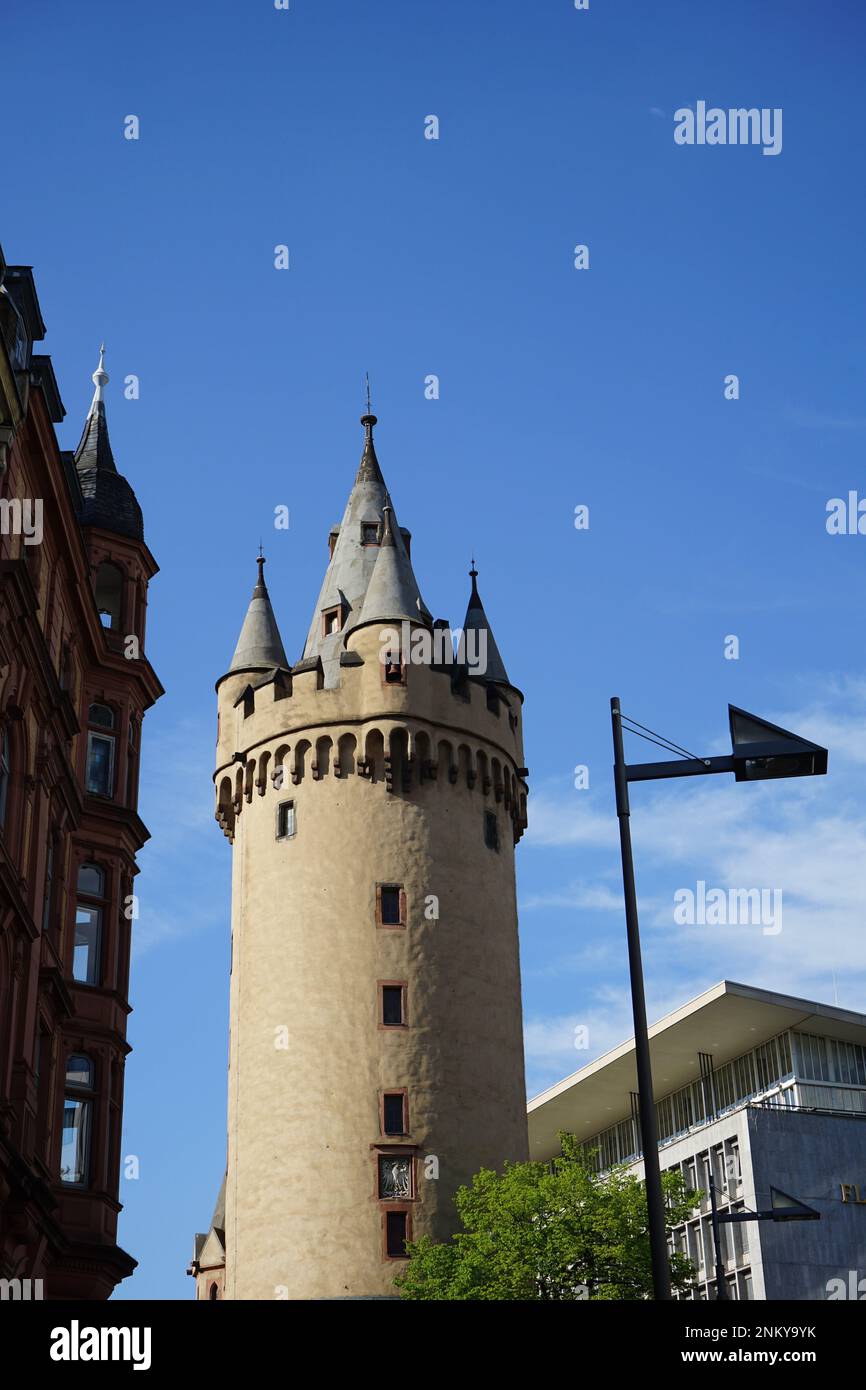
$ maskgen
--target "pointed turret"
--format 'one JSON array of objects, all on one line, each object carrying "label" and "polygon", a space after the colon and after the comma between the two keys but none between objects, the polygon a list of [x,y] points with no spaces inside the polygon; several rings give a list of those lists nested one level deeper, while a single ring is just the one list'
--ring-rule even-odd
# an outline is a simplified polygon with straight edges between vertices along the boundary
[{"label": "pointed turret", "polygon": [[[411,607],[408,616],[428,622],[429,615],[421,600],[403,533],[394,521],[391,501],[375,451],[373,428],[378,421],[369,411],[360,418],[365,434],[360,464],[341,524],[330,533],[332,553],[312,619],[303,655],[303,663],[321,658],[326,688],[338,685],[340,678],[340,658],[348,631],[359,624],[367,593],[383,552],[388,549],[391,553],[382,570],[382,589],[393,597],[399,591],[402,607]],[[390,516],[387,527],[384,519],[387,508]],[[386,585],[385,574],[391,575]]]},{"label": "pointed turret", "polygon": [[104,365],[105,347],[102,343],[97,367],[92,376],[95,390],[80,441],[74,455],[74,461],[84,501],[81,517],[82,524],[94,526],[143,541],[143,525],[141,509],[131,486],[117,470],[110,443],[103,396],[109,377]]},{"label": "pointed turret", "polygon": [[[477,588],[477,571],[473,560],[469,573],[472,581],[472,587],[463,627],[467,649],[475,651],[479,659],[483,658],[486,642],[486,669],[482,672],[478,672],[477,678],[490,682],[511,685],[494,637]],[[477,634],[470,638],[469,633]],[[474,674],[470,669],[470,675]]]},{"label": "pointed turret", "polygon": [[263,574],[265,558],[261,553],[257,558],[258,576],[231,663],[227,675],[244,671],[270,671],[276,668],[288,669],[288,664]]},{"label": "pointed turret", "polygon": [[402,537],[393,520],[392,508],[386,505],[383,512],[382,536],[379,551],[359,616],[351,626],[358,627],[377,622],[410,621],[430,623],[430,615],[423,603]]}]

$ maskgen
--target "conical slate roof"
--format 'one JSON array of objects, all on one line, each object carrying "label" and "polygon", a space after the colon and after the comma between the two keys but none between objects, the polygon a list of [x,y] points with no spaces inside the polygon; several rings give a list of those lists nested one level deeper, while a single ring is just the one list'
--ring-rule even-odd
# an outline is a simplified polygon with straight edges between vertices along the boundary
[{"label": "conical slate roof", "polygon": [[288,669],[288,663],[263,575],[264,556],[258,556],[258,576],[231,663],[227,674],[248,670],[270,671],[277,667]]},{"label": "conical slate roof", "polygon": [[[340,683],[340,657],[344,650],[346,633],[359,623],[368,590],[384,549],[389,548],[397,552],[406,598],[411,587],[412,603],[411,615],[417,620],[428,616],[422,600],[420,611],[416,601],[420,596],[402,535],[392,518],[389,547],[384,546],[384,512],[392,506],[376,454],[372,433],[377,418],[369,413],[360,418],[365,430],[363,450],[354,485],[350,494],[313,615],[303,655],[304,662],[321,658],[326,688]],[[324,613],[338,609],[339,623],[336,631],[325,633]]]},{"label": "conical slate roof", "polygon": [[[511,685],[477,589],[477,572],[473,565],[470,572],[472,588],[463,627],[467,648],[469,647],[468,633],[478,634],[472,638],[472,650],[481,658],[484,653],[483,641],[486,641],[486,670],[477,672],[477,679]],[[474,674],[470,667],[469,675]]]},{"label": "conical slate roof", "polygon": [[402,537],[393,522],[392,509],[387,505],[384,510],[382,536],[380,547],[360,613],[353,627],[379,622],[404,621],[429,621],[429,615],[423,605],[408,555]]},{"label": "conical slate roof", "polygon": [[95,386],[94,395],[79,444],[75,452],[74,461],[83,499],[83,507],[80,518],[83,525],[92,525],[143,541],[143,522],[141,510],[131,486],[117,470],[111,447],[102,392],[109,379],[104,366],[104,344],[100,350],[99,364],[92,377]]}]

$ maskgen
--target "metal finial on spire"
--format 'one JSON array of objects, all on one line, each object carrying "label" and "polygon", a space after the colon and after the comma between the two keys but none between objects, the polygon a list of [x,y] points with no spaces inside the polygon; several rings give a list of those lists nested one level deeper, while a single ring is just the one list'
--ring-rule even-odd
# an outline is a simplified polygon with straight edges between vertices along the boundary
[{"label": "metal finial on spire", "polygon": [[105,351],[104,341],[100,346],[100,352],[98,365],[91,378],[95,387],[93,399],[91,405],[91,409],[103,400],[103,389],[110,379],[104,365]]},{"label": "metal finial on spire", "polygon": [[361,422],[365,427],[366,442],[365,447],[368,446],[372,448],[372,428],[377,422],[377,417],[372,413],[371,400],[371,393],[369,373],[365,373],[366,391],[366,412],[361,418]]}]

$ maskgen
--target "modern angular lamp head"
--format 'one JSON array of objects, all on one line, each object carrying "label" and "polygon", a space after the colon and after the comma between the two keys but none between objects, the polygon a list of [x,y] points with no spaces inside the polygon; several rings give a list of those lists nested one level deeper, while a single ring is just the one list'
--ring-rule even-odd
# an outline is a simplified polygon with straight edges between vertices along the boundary
[{"label": "modern angular lamp head", "polygon": [[779,1189],[771,1186],[770,1193],[772,1218],[773,1222],[800,1220],[811,1220],[820,1219],[821,1213],[798,1199],[793,1197]]},{"label": "modern angular lamp head", "polygon": [[750,781],[827,774],[828,751],[824,748],[729,704],[729,718],[736,781]]}]

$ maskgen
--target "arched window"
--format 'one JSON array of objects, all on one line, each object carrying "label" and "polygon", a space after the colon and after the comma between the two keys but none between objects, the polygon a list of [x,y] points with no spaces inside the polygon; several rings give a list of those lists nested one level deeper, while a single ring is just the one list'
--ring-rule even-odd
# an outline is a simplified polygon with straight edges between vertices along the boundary
[{"label": "arched window", "polygon": [[105,873],[98,865],[87,863],[81,865],[78,876],[72,977],[80,983],[95,985],[100,983],[102,928],[105,909]]},{"label": "arched window", "polygon": [[211,1284],[209,1291],[209,1301],[215,1301],[219,1299],[219,1291],[217,1283],[215,1282]]},{"label": "arched window", "polygon": [[120,569],[111,562],[105,561],[99,565],[96,577],[95,590],[96,604],[102,626],[110,630],[117,631],[121,628],[122,606],[123,575]]},{"label": "arched window", "polygon": [[84,1054],[72,1054],[67,1060],[60,1175],[62,1182],[80,1186],[86,1185],[89,1175],[90,1144],[94,1095],[94,1066],[92,1060]]},{"label": "arched window", "polygon": [[0,833],[5,828],[7,807],[11,774],[11,757],[8,730],[4,728],[0,742]]},{"label": "arched window", "polygon": [[109,729],[114,728],[114,715],[113,710],[108,705],[94,703],[89,706],[88,717],[88,722]]}]

